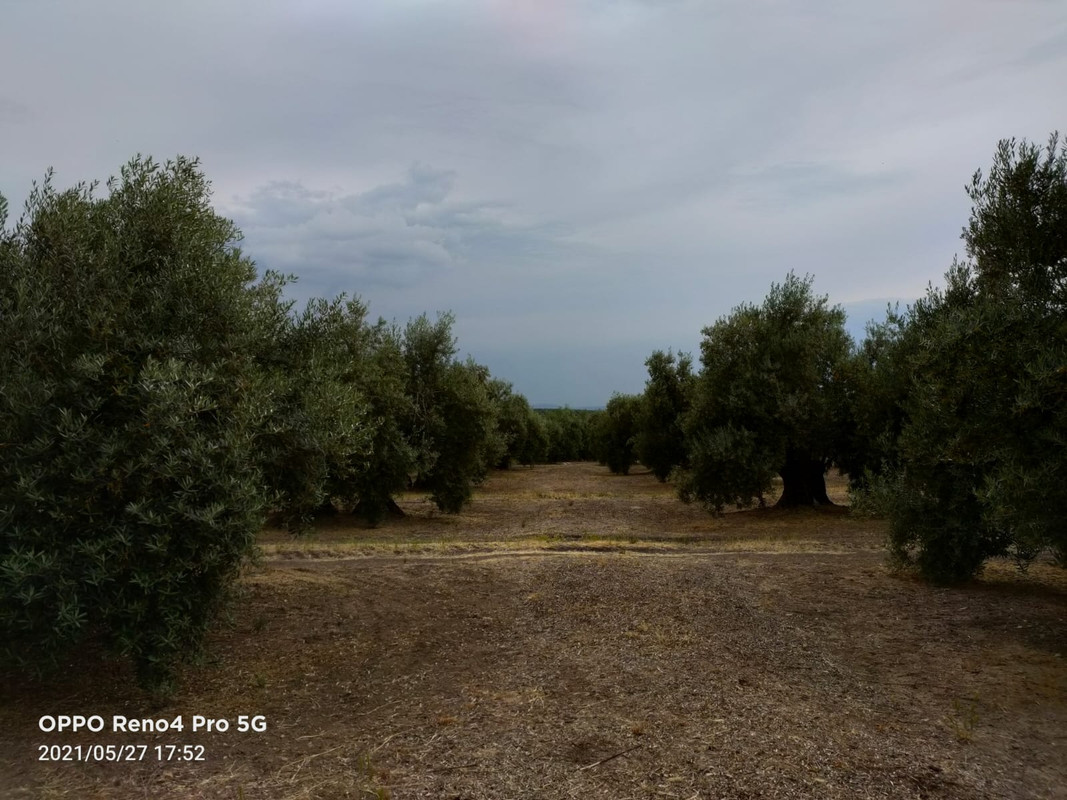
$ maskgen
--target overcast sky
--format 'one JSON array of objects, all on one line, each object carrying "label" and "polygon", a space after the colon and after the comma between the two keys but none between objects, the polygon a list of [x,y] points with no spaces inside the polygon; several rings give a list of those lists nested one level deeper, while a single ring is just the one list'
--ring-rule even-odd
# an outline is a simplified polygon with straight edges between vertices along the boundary
[{"label": "overcast sky", "polygon": [[706,0],[303,0],[299,2],[6,0],[0,5],[0,192],[20,207],[32,181],[53,165],[59,187],[111,175],[134,154],[198,156],[214,188],[214,205],[244,230],[246,251],[260,266],[297,274],[296,299],[347,292],[364,298],[373,315],[402,321],[421,312],[454,311],[459,346],[537,404],[603,405],[613,391],[640,392],[650,351],[671,348],[697,352],[701,329],[743,301],[757,302],[791,270],[815,275],[815,290],[846,306],[855,333],[890,300],[911,301],[940,279],[957,252],[970,204],[963,187],[1007,136],[1044,142],[1053,129],[1067,130],[1067,4],[1060,0],[836,0]]}]

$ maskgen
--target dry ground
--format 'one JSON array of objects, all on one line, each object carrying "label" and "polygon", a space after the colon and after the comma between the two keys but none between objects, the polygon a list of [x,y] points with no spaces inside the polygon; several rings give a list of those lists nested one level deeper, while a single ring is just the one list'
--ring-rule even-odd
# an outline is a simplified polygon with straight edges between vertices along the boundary
[{"label": "dry ground", "polygon": [[[188,669],[181,692],[163,708],[148,707],[122,669],[87,657],[47,686],[11,682],[0,691],[0,798],[605,798],[1062,798],[1067,790],[1067,574],[1044,564],[1019,577],[1008,564],[992,564],[981,581],[962,589],[938,589],[886,571],[881,523],[851,518],[844,509],[736,512],[719,518],[680,503],[648,474],[615,477],[590,464],[570,464],[495,474],[462,516],[439,515],[419,496],[403,498],[408,516],[371,530],[342,517],[324,521],[314,535],[297,543],[278,531],[264,532],[262,562],[246,574],[232,624],[213,636],[215,664]],[[36,728],[40,715],[60,713],[167,717],[265,715],[269,730],[259,734],[45,735]],[[49,764],[37,762],[37,744],[122,742],[204,744],[207,760],[199,763]]]}]

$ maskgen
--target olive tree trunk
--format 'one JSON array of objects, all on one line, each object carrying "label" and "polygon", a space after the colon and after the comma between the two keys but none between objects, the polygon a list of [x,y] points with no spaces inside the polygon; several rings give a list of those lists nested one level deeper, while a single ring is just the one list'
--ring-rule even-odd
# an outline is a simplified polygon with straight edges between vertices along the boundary
[{"label": "olive tree trunk", "polygon": [[788,507],[834,505],[827,495],[825,479],[826,463],[820,459],[813,459],[808,456],[790,452],[787,457],[786,465],[779,471],[783,481],[783,494],[775,506],[779,507]]}]

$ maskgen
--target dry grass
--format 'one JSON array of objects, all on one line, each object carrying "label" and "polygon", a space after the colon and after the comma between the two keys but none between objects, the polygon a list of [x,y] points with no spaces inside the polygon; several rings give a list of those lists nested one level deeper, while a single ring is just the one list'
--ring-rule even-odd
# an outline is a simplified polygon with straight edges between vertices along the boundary
[{"label": "dry grass", "polygon": [[160,714],[267,715],[267,734],[135,737],[206,745],[206,764],[47,765],[35,762],[36,719],[46,713],[149,714],[122,671],[86,660],[77,673],[47,685],[11,684],[0,694],[0,797],[88,798],[682,798],[1050,798],[1067,796],[1067,763],[1062,755],[1067,718],[1067,582],[1063,571],[1038,564],[1024,577],[997,563],[972,587],[945,591],[885,571],[879,522],[850,519],[843,510],[753,511],[716,518],[680,504],[647,474],[617,478],[591,465],[564,465],[494,475],[465,514],[445,518],[414,495],[403,499],[409,517],[372,530],[338,518],[301,543],[265,532],[263,561],[245,576],[233,624],[213,638],[218,665],[189,669],[183,689]]}]

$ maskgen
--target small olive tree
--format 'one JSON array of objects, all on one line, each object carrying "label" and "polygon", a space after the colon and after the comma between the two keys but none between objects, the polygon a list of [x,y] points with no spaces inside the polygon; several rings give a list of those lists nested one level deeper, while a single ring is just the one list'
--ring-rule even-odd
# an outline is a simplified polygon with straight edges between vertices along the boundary
[{"label": "small olive tree", "polygon": [[638,395],[615,394],[609,401],[603,413],[597,417],[596,430],[596,438],[598,449],[598,460],[605,464],[613,473],[626,475],[637,459],[635,446],[639,419],[642,408],[642,398]]},{"label": "small olive tree", "polygon": [[649,376],[641,400],[641,406],[637,421],[636,456],[661,482],[666,481],[673,468],[687,464],[683,422],[690,406],[695,380],[690,356],[683,354],[676,356],[670,352],[656,351],[645,361]]},{"label": "small olive tree", "polygon": [[430,491],[432,499],[441,510],[457,514],[470,499],[473,486],[483,480],[489,470],[503,455],[502,443],[497,434],[496,410],[491,396],[489,370],[471,361],[461,362],[456,359],[456,346],[452,333],[453,317],[446,313],[433,323],[424,315],[410,322],[403,332],[402,347],[407,379],[406,392],[411,404],[406,429],[407,439],[415,453],[415,480],[417,485]]}]

